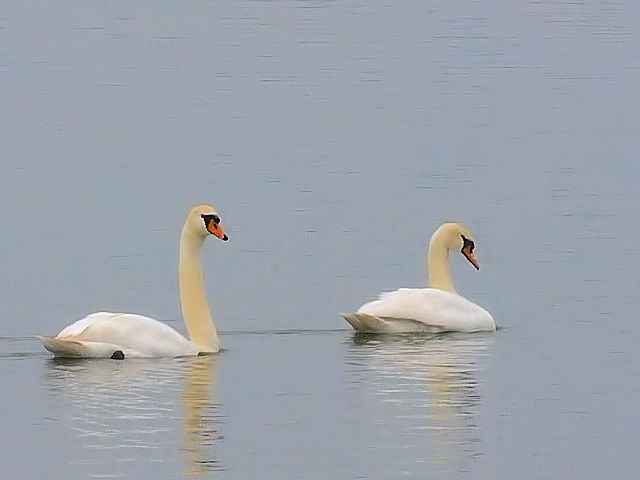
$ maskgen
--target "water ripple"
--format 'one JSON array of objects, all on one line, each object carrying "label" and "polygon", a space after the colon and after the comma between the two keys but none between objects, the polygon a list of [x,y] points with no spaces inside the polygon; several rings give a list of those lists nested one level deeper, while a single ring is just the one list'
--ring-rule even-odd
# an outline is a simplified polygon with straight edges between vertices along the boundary
[{"label": "water ripple", "polygon": [[378,400],[387,414],[373,419],[382,434],[377,438],[379,448],[397,447],[398,437],[383,434],[387,430],[400,428],[403,432],[403,447],[416,450],[415,458],[424,463],[441,464],[446,470],[467,471],[469,462],[481,454],[479,447],[479,410],[482,399],[479,374],[483,367],[483,359],[490,354],[494,335],[467,335],[450,334],[427,336],[380,336],[354,335],[352,347],[346,361],[347,372],[351,379],[351,387]]},{"label": "water ripple", "polygon": [[[71,463],[90,466],[90,476],[97,478],[134,478],[130,468],[125,476],[118,473],[112,462],[131,463],[135,456],[136,462],[163,463],[168,455],[167,448],[178,448],[185,462],[184,474],[203,475],[212,470],[224,470],[223,465],[216,456],[216,446],[223,438],[220,429],[224,419],[220,405],[213,401],[211,389],[215,381],[216,357],[197,357],[179,359],[130,360],[125,362],[114,362],[110,360],[70,360],[52,359],[45,374],[45,382],[52,400],[65,405],[60,411],[69,413],[67,417],[56,419],[66,423],[81,447]],[[104,461],[106,451],[111,452],[107,457],[112,461]],[[181,438],[175,438],[175,432],[181,432]]]}]

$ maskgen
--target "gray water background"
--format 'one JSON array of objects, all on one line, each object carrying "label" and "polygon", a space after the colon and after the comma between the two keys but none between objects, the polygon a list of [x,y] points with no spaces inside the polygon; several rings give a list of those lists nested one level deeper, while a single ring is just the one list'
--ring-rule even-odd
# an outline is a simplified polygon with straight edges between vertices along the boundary
[{"label": "gray water background", "polygon": [[[26,2],[0,4],[0,211],[2,215],[0,287],[0,467],[4,478],[515,478],[636,478],[638,465],[640,373],[638,338],[639,205],[640,6],[635,2],[238,2]],[[176,286],[177,236],[187,211],[197,203],[215,203],[231,241],[210,241],[203,253],[208,290],[225,350],[216,359],[54,362],[33,335],[54,333],[88,313],[101,310],[137,312],[162,320],[184,333]],[[462,220],[475,234],[481,270],[477,273],[461,258],[451,258],[457,290],[491,311],[502,329],[494,334],[380,338],[354,336],[339,316],[389,289],[426,284],[426,242],[441,221]]]}]

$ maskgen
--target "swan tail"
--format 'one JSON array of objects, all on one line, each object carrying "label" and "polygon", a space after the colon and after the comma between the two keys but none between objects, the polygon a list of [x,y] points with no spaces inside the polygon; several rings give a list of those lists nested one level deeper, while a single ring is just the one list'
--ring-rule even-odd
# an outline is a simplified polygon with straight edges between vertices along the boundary
[{"label": "swan tail", "polygon": [[[84,341],[66,338],[54,337],[44,337],[39,337],[47,350],[55,355],[53,357],[64,358],[101,358],[124,359],[125,355],[123,348],[117,345],[103,342]],[[128,357],[130,352],[127,352]]]},{"label": "swan tail", "polygon": [[54,337],[46,337],[44,336],[40,338],[44,346],[49,352],[53,353],[55,357],[63,357],[80,358],[86,356],[86,350],[82,342],[71,340],[61,339]]},{"label": "swan tail", "polygon": [[389,332],[388,325],[382,318],[369,314],[357,312],[358,313],[342,313],[341,315],[353,328],[356,332],[371,333],[383,332],[385,333]]},{"label": "swan tail", "polygon": [[411,319],[387,317],[380,317],[373,315],[360,312],[354,313],[344,313],[340,315],[353,327],[355,331],[365,333],[409,333],[413,332],[424,333],[438,333],[445,330],[441,327],[433,325],[429,325],[419,321]]}]

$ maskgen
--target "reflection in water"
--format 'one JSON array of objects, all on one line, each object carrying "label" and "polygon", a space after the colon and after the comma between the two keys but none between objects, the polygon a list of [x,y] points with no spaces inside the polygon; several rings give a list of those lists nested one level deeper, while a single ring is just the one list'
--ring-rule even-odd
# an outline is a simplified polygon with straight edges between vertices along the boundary
[{"label": "reflection in water", "polygon": [[[202,475],[208,471],[222,469],[220,462],[215,456],[214,444],[222,437],[218,431],[221,417],[218,405],[212,402],[211,390],[215,375],[216,356],[204,356],[190,358],[116,361],[110,360],[72,360],[52,359],[47,373],[46,382],[54,401],[61,401],[61,410],[68,413],[66,418],[58,419],[67,424],[79,441],[74,443],[80,448],[66,456],[69,462],[87,470],[87,476],[106,476],[114,478],[138,478],[138,474],[155,472],[167,474],[167,468],[180,468],[166,463],[176,458],[175,449],[184,451],[187,463],[183,473],[190,477]],[[176,433],[180,428],[182,435]]]},{"label": "reflection in water", "polygon": [[222,437],[218,430],[218,426],[222,419],[217,406],[211,402],[211,387],[214,382],[216,356],[212,355],[194,357],[188,364],[187,383],[181,395],[184,410],[183,425],[183,449],[187,457],[187,467],[184,474],[200,476],[211,470],[222,470],[219,460],[211,456],[213,447]]},{"label": "reflection in water", "polygon": [[[381,433],[380,442],[388,441],[391,445],[380,445],[381,448],[398,447],[416,449],[416,463],[440,464],[445,471],[465,472],[469,470],[469,463],[480,454],[478,420],[481,397],[478,370],[482,360],[489,352],[495,334],[452,334],[429,336],[387,336],[358,334],[354,336],[348,366],[355,379],[355,385],[367,393],[381,399],[391,412],[374,419]],[[385,438],[384,432],[390,430],[397,434]],[[397,435],[398,427],[403,434]]]}]

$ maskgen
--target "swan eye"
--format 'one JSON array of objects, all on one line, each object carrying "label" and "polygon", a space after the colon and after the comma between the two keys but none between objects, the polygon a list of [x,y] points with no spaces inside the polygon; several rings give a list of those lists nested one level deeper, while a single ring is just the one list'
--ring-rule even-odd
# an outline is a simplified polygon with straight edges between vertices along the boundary
[{"label": "swan eye", "polygon": [[463,252],[466,248],[469,252],[473,252],[473,250],[475,246],[473,241],[468,239],[463,235],[461,235],[461,236],[463,240],[463,246],[462,250]]},{"label": "swan eye", "polygon": [[201,217],[204,221],[205,222],[205,226],[208,226],[211,221],[216,222],[214,223],[219,224],[221,220],[219,216],[215,214],[202,214]]}]

